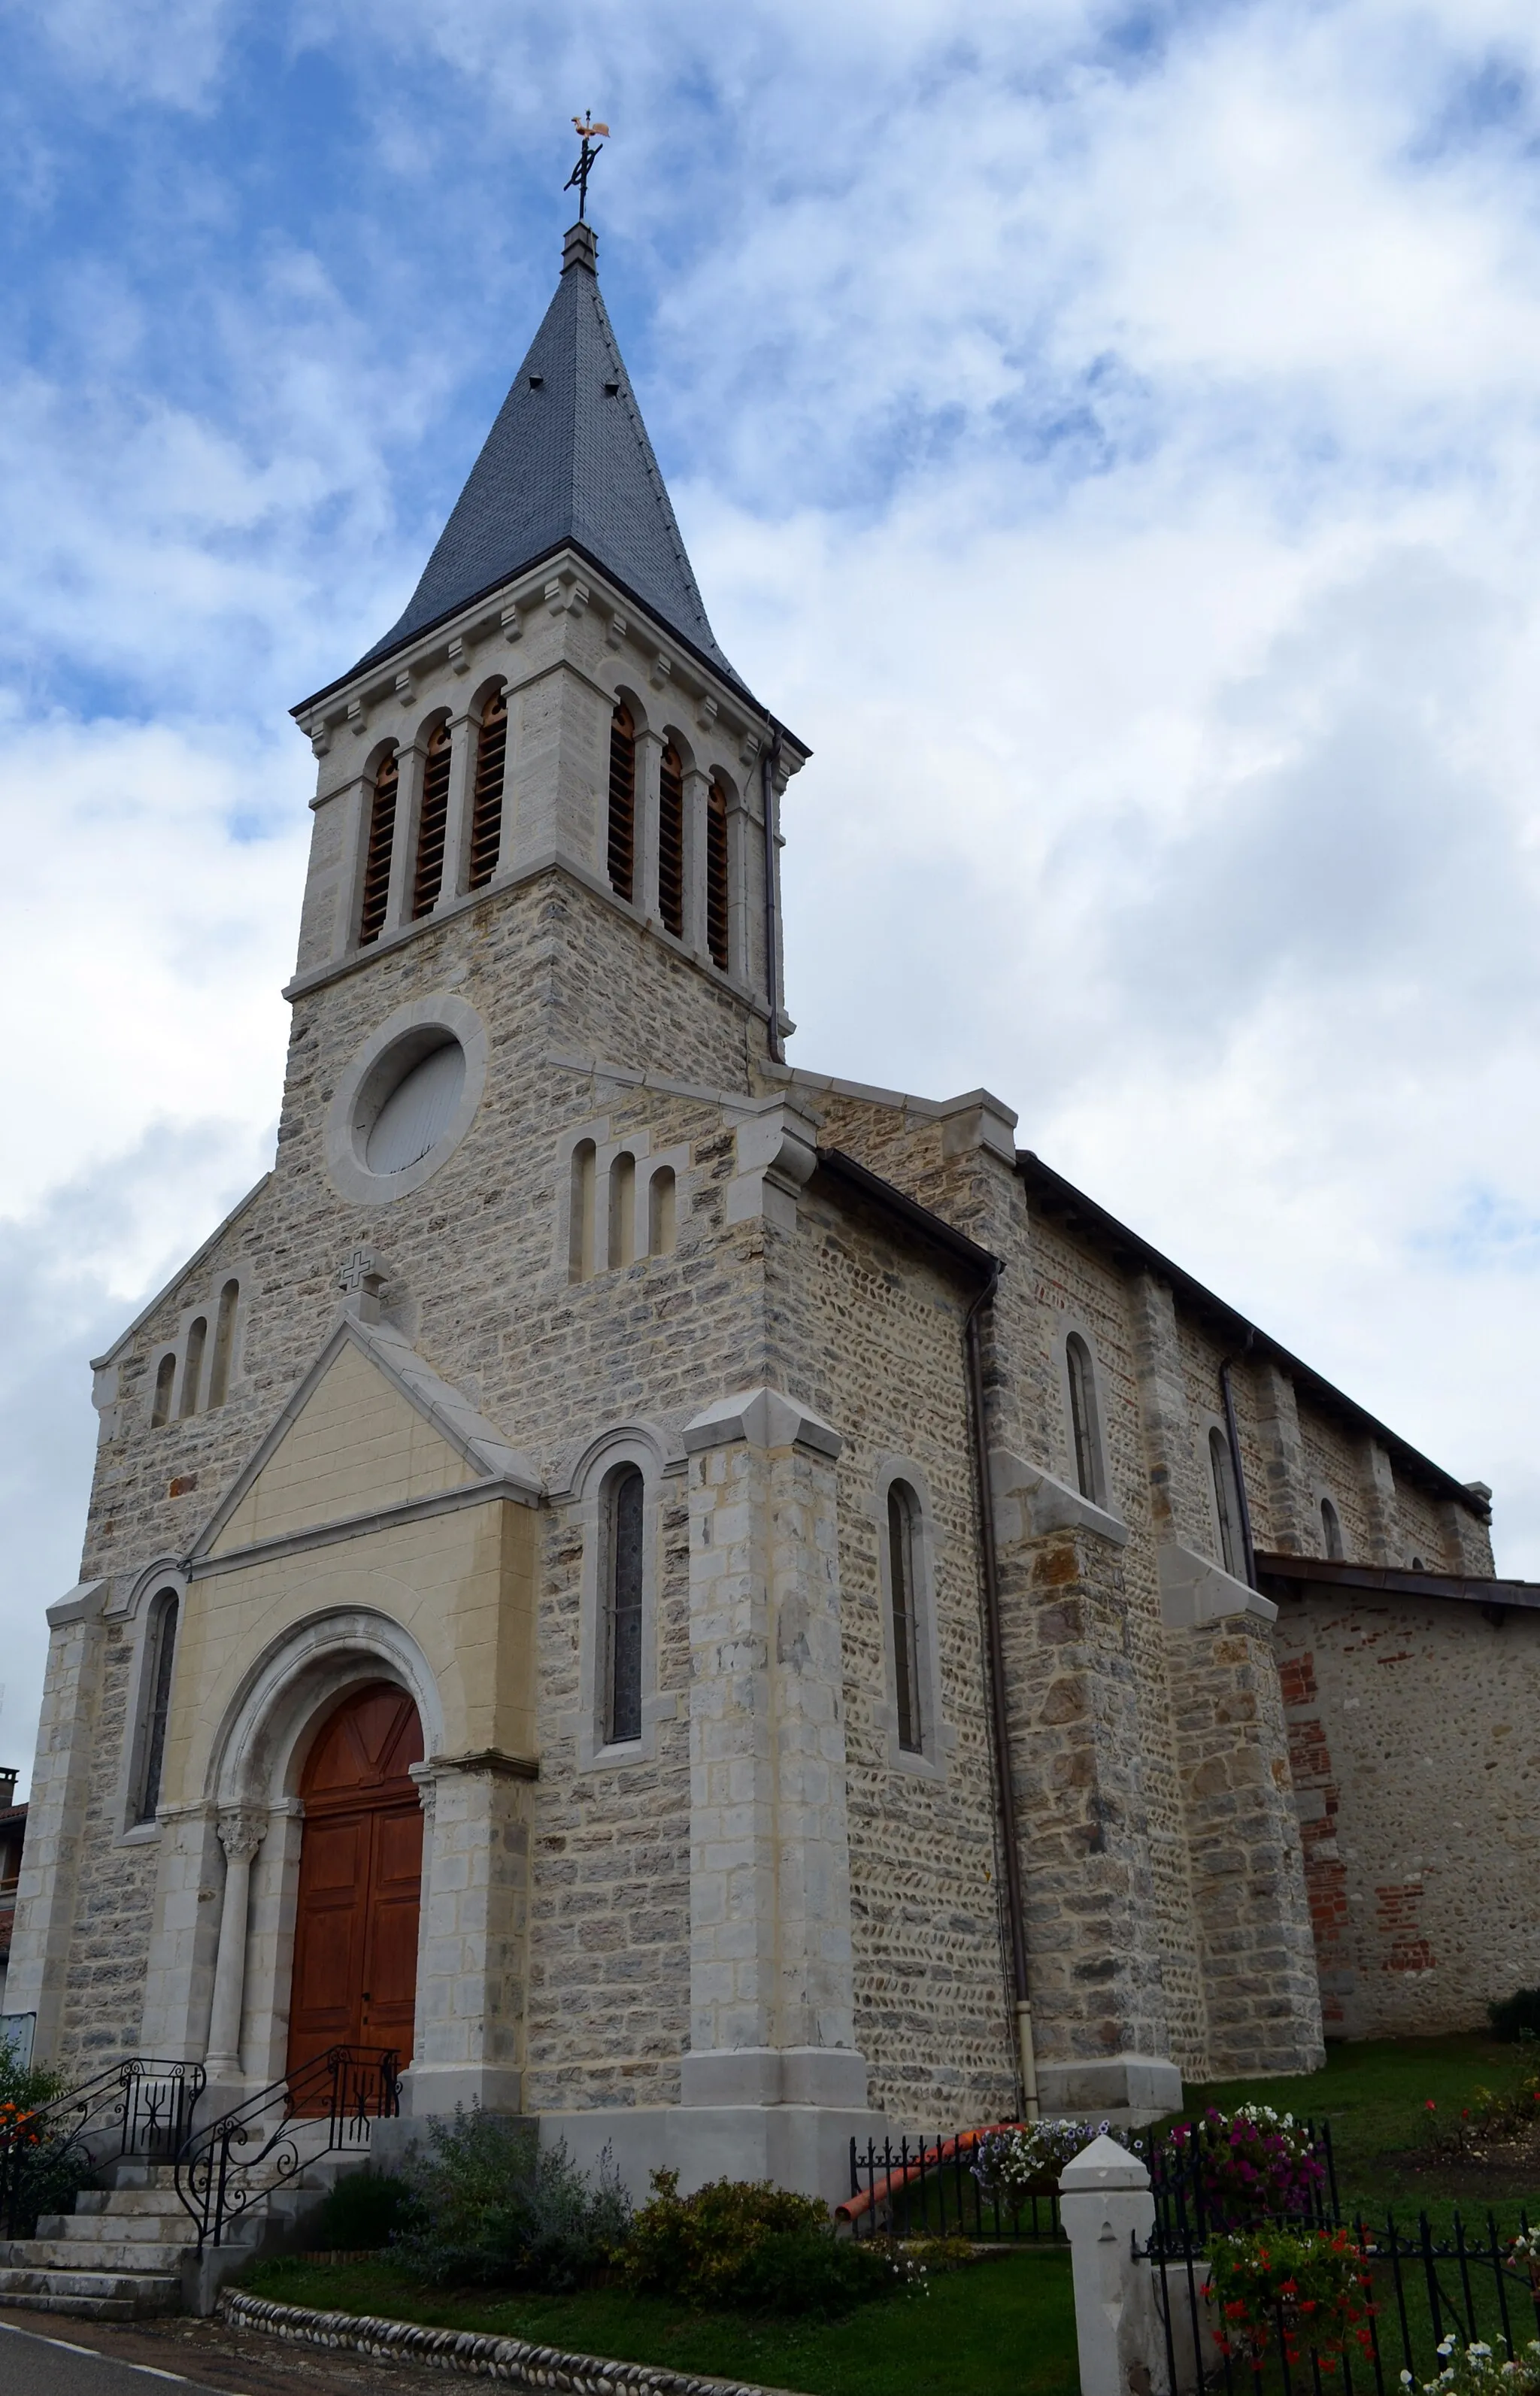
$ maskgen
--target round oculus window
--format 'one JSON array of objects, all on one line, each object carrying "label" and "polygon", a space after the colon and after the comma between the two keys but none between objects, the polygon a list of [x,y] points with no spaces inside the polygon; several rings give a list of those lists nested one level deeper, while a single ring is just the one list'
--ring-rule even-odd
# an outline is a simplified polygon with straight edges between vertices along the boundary
[{"label": "round oculus window", "polygon": [[466,1077],[466,1054],[459,1042],[453,1037],[410,1065],[382,1103],[366,1138],[364,1161],[369,1173],[381,1177],[404,1172],[428,1155],[445,1136],[459,1104]]}]

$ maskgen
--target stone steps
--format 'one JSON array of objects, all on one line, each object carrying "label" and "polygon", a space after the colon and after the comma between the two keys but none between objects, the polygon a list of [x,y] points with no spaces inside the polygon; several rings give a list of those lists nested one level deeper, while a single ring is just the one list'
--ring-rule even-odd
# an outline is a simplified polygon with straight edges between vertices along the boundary
[{"label": "stone steps", "polygon": [[117,2321],[179,2309],[181,2295],[180,2272],[125,2271],[22,2268],[8,2265],[0,2269],[0,2304],[18,2309],[41,2310],[79,2318]]}]

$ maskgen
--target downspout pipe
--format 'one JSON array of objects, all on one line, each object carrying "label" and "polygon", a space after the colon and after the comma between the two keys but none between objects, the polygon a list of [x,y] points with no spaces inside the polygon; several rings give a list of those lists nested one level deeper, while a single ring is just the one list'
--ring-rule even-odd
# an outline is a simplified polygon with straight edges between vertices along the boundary
[{"label": "downspout pipe", "polygon": [[1226,1358],[1220,1364],[1219,1374],[1234,1484],[1236,1489],[1243,1555],[1247,1583],[1255,1591],[1258,1586],[1253,1534],[1231,1380],[1231,1359]]},{"label": "downspout pipe", "polygon": [[772,1061],[784,1062],[779,1028],[779,1001],[777,952],[777,864],[775,820],[775,779],[783,747],[782,727],[771,717],[771,742],[761,757],[763,836],[765,978],[768,1002],[768,1051]]},{"label": "downspout pipe", "polygon": [[964,1324],[964,1343],[980,1523],[984,1587],[984,1610],[993,1735],[1004,1861],[1007,1926],[1024,2120],[1041,2119],[1032,2026],[1015,1791],[1010,1760],[1008,1715],[992,1493],[984,1391],[980,1320],[998,1290],[1002,1269],[996,1261],[989,1279],[968,1311]]}]

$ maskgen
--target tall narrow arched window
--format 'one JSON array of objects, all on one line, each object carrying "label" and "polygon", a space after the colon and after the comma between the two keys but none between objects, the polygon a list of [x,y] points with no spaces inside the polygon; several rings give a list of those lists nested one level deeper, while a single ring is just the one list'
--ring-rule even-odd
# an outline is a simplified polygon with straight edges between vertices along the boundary
[{"label": "tall narrow arched window", "polygon": [[1237,1579],[1245,1580],[1245,1568],[1240,1520],[1240,1507],[1228,1442],[1221,1430],[1215,1426],[1209,1432],[1210,1461],[1222,1559],[1225,1570]]},{"label": "tall narrow arched window", "polygon": [[713,778],[708,794],[706,827],[706,904],[708,950],[713,963],[724,973],[730,969],[730,934],[727,795],[720,779]]},{"label": "tall narrow arched window", "polygon": [[500,850],[508,729],[507,693],[499,689],[485,701],[479,729],[469,859],[468,885],[472,889],[487,885],[497,869]]},{"label": "tall narrow arched window", "polygon": [[604,1559],[605,1628],[605,1739],[613,1744],[637,1740],[642,1735],[643,1583],[644,1494],[642,1472],[633,1466],[625,1466],[613,1474],[606,1490]]},{"label": "tall narrow arched window", "polygon": [[629,901],[633,898],[635,835],[635,723],[624,701],[617,703],[612,716],[610,752],[607,862],[611,885],[618,896]]},{"label": "tall narrow arched window", "polygon": [[198,1409],[207,1325],[206,1317],[198,1316],[191,1324],[187,1335],[179,1409],[179,1418],[186,1418],[195,1414]]},{"label": "tall narrow arched window", "polygon": [[917,1754],[923,1751],[915,1524],[918,1506],[911,1491],[897,1480],[888,1486],[887,1521],[892,1632],[895,1666],[898,1743],[901,1750]]},{"label": "tall narrow arched window", "polygon": [[1331,1498],[1323,1498],[1321,1502],[1321,1512],[1323,1551],[1328,1560],[1343,1560],[1346,1555],[1340,1519]]},{"label": "tall narrow arched window", "polygon": [[239,1284],[230,1279],[221,1290],[218,1307],[214,1339],[210,1362],[207,1405],[211,1410],[222,1406],[227,1397],[233,1341],[235,1316],[239,1297]]},{"label": "tall narrow arched window", "polygon": [[608,1196],[608,1237],[607,1262],[610,1268],[629,1265],[635,1260],[635,1198],[636,1170],[634,1158],[628,1152],[615,1157],[610,1168]]},{"label": "tall narrow arched window", "polygon": [[359,930],[360,946],[375,942],[384,925],[389,898],[400,768],[393,750],[380,763],[375,777],[363,887]]},{"label": "tall narrow arched window", "polygon": [[162,1427],[169,1420],[176,1365],[176,1354],[168,1351],[160,1360],[157,1367],[153,1404],[151,1422],[153,1428]]},{"label": "tall narrow arched window", "polygon": [[134,1813],[135,1822],[153,1820],[160,1795],[179,1615],[179,1601],[175,1591],[160,1591],[153,1602],[147,1628],[147,1650],[142,1682],[141,1737]]},{"label": "tall narrow arched window", "polygon": [[1081,1494],[1094,1503],[1103,1504],[1100,1438],[1094,1369],[1088,1344],[1078,1333],[1070,1333],[1066,1341],[1066,1369],[1069,1402],[1070,1426],[1076,1480]]},{"label": "tall narrow arched window", "polygon": [[414,921],[429,914],[436,904],[443,884],[452,759],[451,737],[447,724],[442,721],[431,734],[425,759],[412,908]]},{"label": "tall narrow arched window", "polygon": [[672,1254],[676,1241],[676,1179],[672,1168],[664,1165],[652,1175],[648,1187],[648,1254],[656,1258]]},{"label": "tall narrow arched window", "polygon": [[583,1280],[593,1274],[595,1260],[596,1176],[596,1148],[591,1138],[578,1141],[572,1151],[570,1171],[569,1226],[569,1271],[572,1281]]},{"label": "tall narrow arched window", "polygon": [[659,769],[658,858],[658,915],[665,927],[678,938],[684,936],[684,765],[677,750],[670,741],[662,752]]}]

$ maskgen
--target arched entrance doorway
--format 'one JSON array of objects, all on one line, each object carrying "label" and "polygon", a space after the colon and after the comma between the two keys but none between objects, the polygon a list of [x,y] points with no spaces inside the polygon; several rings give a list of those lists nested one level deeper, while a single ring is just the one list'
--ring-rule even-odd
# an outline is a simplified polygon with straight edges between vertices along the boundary
[{"label": "arched entrance doorway", "polygon": [[351,1693],[330,1715],[312,1746],[299,1789],[305,1810],[301,1844],[287,2062],[290,2072],[339,2043],[393,2048],[404,2069],[413,2053],[423,1819],[417,1786],[407,1769],[424,1756],[421,1725],[414,1700],[397,1684],[376,1683]]}]

